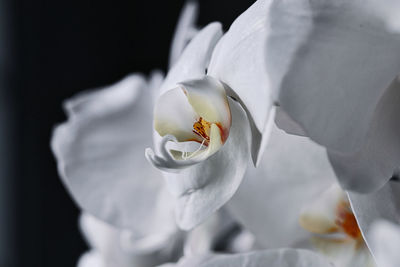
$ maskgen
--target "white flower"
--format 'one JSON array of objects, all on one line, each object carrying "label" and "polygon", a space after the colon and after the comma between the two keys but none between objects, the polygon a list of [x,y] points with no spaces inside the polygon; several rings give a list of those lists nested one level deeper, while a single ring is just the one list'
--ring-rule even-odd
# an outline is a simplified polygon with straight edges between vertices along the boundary
[{"label": "white flower", "polygon": [[249,168],[242,184],[238,191],[227,206],[234,216],[251,232],[255,235],[257,241],[262,248],[275,248],[286,247],[311,249],[320,252],[337,267],[355,267],[375,266],[369,250],[364,242],[358,225],[346,195],[339,187],[335,179],[335,175],[329,163],[326,151],[320,146],[305,137],[290,135],[275,127],[274,127],[262,160],[258,168]]},{"label": "white flower", "polygon": [[[164,76],[158,72],[154,72],[147,81],[141,74],[132,74],[115,84],[104,88],[81,93],[65,102],[64,106],[68,117],[68,121],[56,127],[52,136],[51,146],[57,160],[59,173],[66,187],[76,202],[83,210],[116,227],[129,230],[140,236],[146,236],[158,233],[167,234],[175,232],[177,228],[174,217],[174,199],[167,191],[161,173],[150,165],[144,157],[144,149],[152,144],[153,100],[159,89]],[[193,3],[189,1],[182,16],[183,20],[179,22],[180,27],[173,42],[175,54],[182,50],[187,40],[185,33],[189,33],[188,28],[194,28],[190,22],[195,10]]]}]

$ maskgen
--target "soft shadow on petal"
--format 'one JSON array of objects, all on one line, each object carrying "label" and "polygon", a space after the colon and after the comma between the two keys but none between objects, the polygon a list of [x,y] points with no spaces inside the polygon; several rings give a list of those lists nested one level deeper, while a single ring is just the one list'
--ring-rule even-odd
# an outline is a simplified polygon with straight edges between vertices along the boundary
[{"label": "soft shadow on petal", "polygon": [[131,230],[144,235],[157,231],[164,232],[175,228],[173,213],[173,200],[166,190],[161,174],[148,163],[144,156],[144,149],[152,143],[152,101],[153,88],[149,88],[142,76],[132,75],[109,87],[96,91],[83,93],[67,101],[65,105],[69,116],[68,121],[56,127],[53,134],[51,146],[57,160],[59,173],[67,188],[78,205],[86,211],[113,225]]},{"label": "soft shadow on petal", "polygon": [[198,2],[191,0],[186,0],[185,4],[182,10],[177,23],[173,39],[171,44],[169,60],[169,69],[173,66],[179,58],[188,42],[195,36],[198,31],[196,24],[197,19],[198,15]]},{"label": "soft shadow on petal", "polygon": [[251,267],[265,266],[272,267],[332,267],[332,265],[326,261],[323,257],[313,252],[305,250],[285,249],[281,249],[277,250],[273,250],[257,251],[248,253],[228,255],[213,255],[183,258],[176,264],[170,264],[162,265],[162,267],[190,267],[194,266],[201,267],[244,267],[242,266]]},{"label": "soft shadow on petal", "polygon": [[266,60],[273,90],[279,97],[278,102],[285,110],[305,131],[309,137],[328,148],[341,153],[353,153],[360,149],[365,139],[378,102],[392,81],[400,72],[400,35],[388,29],[386,25],[389,19],[384,12],[376,11],[383,6],[391,6],[392,0],[376,1],[372,0],[338,1],[329,1],[288,0],[272,2],[268,18],[271,30],[268,36]]},{"label": "soft shadow on petal", "polygon": [[222,35],[222,28],[220,23],[216,22],[209,24],[200,31],[190,42],[186,47],[176,63],[174,65],[169,71],[164,82],[161,87],[160,94],[162,94],[169,90],[177,87],[177,84],[186,80],[201,79],[206,73],[206,69],[209,63],[213,51],[216,44]]},{"label": "soft shadow on petal", "polygon": [[[229,86],[234,93],[234,96],[244,105],[246,110],[254,123],[254,127],[253,131],[258,131],[260,139],[268,127],[269,115],[273,102],[270,92],[270,84],[265,61],[266,53],[266,40],[269,29],[267,23],[267,15],[270,4],[269,0],[259,0],[234,21],[229,30],[221,39],[218,43],[211,58],[208,74],[220,80]],[[253,160],[255,164],[259,156],[259,148],[263,141],[257,140],[257,148],[253,152]]]},{"label": "soft shadow on petal", "polygon": [[375,258],[377,262],[379,267],[396,267],[400,262],[400,225],[391,223],[383,220],[377,220],[372,226],[370,234],[370,245],[374,252]]},{"label": "soft shadow on petal", "polygon": [[365,140],[360,149],[355,153],[345,155],[333,152],[328,153],[331,162],[339,181],[343,188],[364,193],[379,189],[392,177],[395,171],[400,165],[400,81],[397,77],[382,97],[375,110]]},{"label": "soft shadow on petal", "polygon": [[249,167],[247,171],[246,176],[237,192],[227,206],[237,220],[254,234],[263,247],[272,248],[293,246],[297,243],[310,238],[310,233],[300,227],[299,221],[301,210],[335,182],[335,177],[328,160],[325,149],[305,137],[290,135],[274,126],[272,133],[261,162],[257,168]]},{"label": "soft shadow on petal", "polygon": [[231,108],[232,118],[232,124],[229,136],[225,144],[221,147],[219,151],[205,160],[195,165],[179,171],[175,173],[164,173],[170,190],[177,197],[176,210],[176,216],[179,226],[183,229],[191,229],[202,222],[229,200],[236,191],[240,184],[247,166],[248,160],[250,156],[250,132],[248,119],[245,113],[237,102],[230,100],[229,103]]},{"label": "soft shadow on petal", "polygon": [[400,182],[390,181],[382,188],[376,192],[368,194],[363,194],[348,192],[349,197],[353,211],[364,238],[372,253],[375,257],[375,248],[373,245],[373,241],[370,240],[371,236],[370,233],[372,224],[378,220],[383,219],[396,224],[400,224]]}]

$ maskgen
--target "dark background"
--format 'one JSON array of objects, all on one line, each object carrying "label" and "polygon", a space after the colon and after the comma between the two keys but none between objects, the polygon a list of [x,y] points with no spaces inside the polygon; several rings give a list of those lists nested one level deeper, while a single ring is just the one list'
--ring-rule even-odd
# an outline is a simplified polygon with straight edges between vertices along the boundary
[{"label": "dark background", "polygon": [[[55,162],[49,148],[49,143],[52,127],[65,119],[61,106],[62,100],[84,89],[97,87],[114,82],[131,72],[149,73],[153,68],[166,69],[170,42],[178,16],[184,1],[171,0],[151,1],[119,0],[114,1],[44,0],[0,0],[0,185],[0,267],[26,266],[53,267],[75,266],[77,259],[87,248],[77,228],[77,218],[79,211],[63,187],[57,175]],[[202,0],[200,4],[200,26],[216,20],[223,22],[225,31],[236,17],[252,4],[253,0]]]}]

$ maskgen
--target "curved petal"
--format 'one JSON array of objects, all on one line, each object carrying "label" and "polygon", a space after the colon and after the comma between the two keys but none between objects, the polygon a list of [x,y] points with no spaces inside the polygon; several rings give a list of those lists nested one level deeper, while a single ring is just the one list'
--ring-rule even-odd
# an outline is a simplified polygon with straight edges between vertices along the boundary
[{"label": "curved petal", "polygon": [[57,160],[59,173],[67,188],[78,205],[86,211],[111,224],[123,228],[130,229],[140,235],[146,235],[155,231],[168,232],[175,228],[173,213],[173,200],[166,190],[161,174],[148,163],[143,155],[144,149],[152,143],[152,97],[153,89],[147,87],[145,80],[140,75],[132,75],[109,87],[96,91],[81,94],[67,101],[65,105],[68,111],[68,121],[56,127],[53,134],[51,146]]},{"label": "curved petal", "polygon": [[208,66],[212,52],[216,44],[222,35],[222,28],[220,23],[215,22],[209,24],[200,31],[189,43],[176,63],[169,71],[160,90],[160,95],[171,89],[176,88],[178,83],[188,80],[201,79],[206,73],[206,69]]},{"label": "curved petal", "polygon": [[243,177],[248,161],[250,154],[250,133],[247,116],[238,103],[230,100],[229,104],[231,108],[232,116],[232,124],[229,136],[226,142],[219,151],[205,160],[193,166],[180,170],[175,173],[164,173],[168,185],[170,190],[176,197],[176,218],[179,225],[182,229],[190,229],[201,223],[230,199],[237,189]]},{"label": "curved petal", "polygon": [[307,138],[287,134],[275,126],[272,131],[270,139],[261,162],[258,168],[249,167],[244,180],[238,191],[227,206],[237,220],[254,234],[261,245],[266,248],[289,247],[310,238],[310,233],[302,228],[299,223],[302,208],[306,206],[325,190],[335,183],[335,176],[329,164],[325,150]]},{"label": "curved petal", "polygon": [[[189,167],[202,161],[209,157],[218,151],[225,142],[229,134],[231,123],[231,113],[228,100],[223,85],[212,77],[205,75],[203,79],[187,81],[180,84],[181,87],[170,90],[163,94],[159,97],[155,108],[154,117],[154,127],[158,134],[163,138],[157,143],[159,147],[157,155],[150,148],[146,150],[146,156],[153,165],[161,170],[170,171]],[[188,150],[188,142],[194,141],[200,143],[194,151]],[[168,141],[172,141],[182,148],[169,150],[166,146],[169,145]]]},{"label": "curved petal", "polygon": [[363,194],[348,192],[348,194],[352,207],[354,213],[364,238],[372,253],[375,257],[375,251],[377,248],[373,246],[373,241],[371,241],[371,227],[374,222],[378,220],[383,219],[396,224],[400,224],[400,182],[390,181],[383,188],[376,192],[368,194]]},{"label": "curved petal", "polygon": [[[208,74],[220,80],[229,86],[234,92],[233,96],[242,102],[249,116],[254,122],[254,127],[253,131],[258,131],[261,136],[268,127],[269,115],[273,102],[270,92],[270,83],[265,62],[266,52],[265,46],[268,32],[267,17],[267,12],[271,1],[267,0],[259,0],[233,22],[229,30],[221,39],[218,43],[213,53],[208,71]],[[258,148],[253,152],[253,159],[256,163],[259,153]],[[257,141],[258,145],[263,141]]]},{"label": "curved petal", "polygon": [[292,118],[302,127],[309,137],[330,149],[344,154],[357,152],[364,142],[377,104],[395,76],[400,73],[400,33],[391,31],[387,26],[391,19],[380,7],[394,7],[392,0],[377,1],[371,0],[339,1],[329,1],[288,0],[286,1],[273,1],[269,10],[268,23],[271,30],[268,34],[266,61],[274,93],[279,94],[279,103]]},{"label": "curved petal", "polygon": [[185,47],[191,39],[195,36],[198,31],[195,24],[198,16],[198,2],[191,0],[187,0],[180,14],[171,45],[169,61],[169,69],[176,63]]},{"label": "curved petal", "polygon": [[355,153],[345,155],[333,152],[328,153],[330,160],[340,183],[346,189],[361,192],[369,192],[381,188],[393,175],[395,171],[400,165],[400,90],[400,78],[396,78],[382,97],[375,110],[365,140],[360,150]]},{"label": "curved petal", "polygon": [[277,267],[332,267],[332,265],[319,255],[313,252],[305,250],[283,249],[277,250],[269,250],[252,252],[248,253],[228,255],[213,255],[183,258],[176,264],[171,264],[163,265],[163,267],[190,267],[194,266],[201,267],[241,267],[245,266],[252,267],[260,266]]},{"label": "curved petal", "polygon": [[83,214],[80,219],[80,226],[83,233],[91,248],[99,254],[106,266],[112,267],[113,266],[125,267],[140,266],[152,266],[176,259],[179,255],[175,249],[179,247],[179,241],[181,241],[181,237],[179,232],[173,232],[160,235],[156,234],[143,238],[139,238],[132,237],[132,233],[126,230],[119,229],[105,223],[88,214]]},{"label": "curved petal", "polygon": [[383,220],[375,221],[372,226],[370,236],[370,244],[374,251],[375,258],[377,262],[379,267],[394,267],[398,265],[400,261],[400,253],[399,255],[400,247],[400,226],[398,223],[397,225]]}]

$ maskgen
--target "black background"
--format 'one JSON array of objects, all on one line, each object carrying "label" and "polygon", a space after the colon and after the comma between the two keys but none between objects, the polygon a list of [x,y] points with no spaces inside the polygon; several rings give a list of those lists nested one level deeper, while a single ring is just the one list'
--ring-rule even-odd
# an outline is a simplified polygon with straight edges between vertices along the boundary
[{"label": "black background", "polygon": [[[115,1],[41,0],[0,0],[0,120],[1,124],[0,143],[0,173],[1,177],[0,200],[0,267],[25,266],[47,266],[52,267],[75,266],[77,259],[87,248],[77,228],[78,210],[58,179],[55,162],[49,148],[49,143],[52,127],[65,119],[61,106],[62,100],[82,90],[112,83],[132,72],[148,73],[155,68],[166,70],[170,42],[178,16],[184,1],[151,1],[119,0]],[[226,30],[236,17],[252,4],[253,0],[202,0],[200,4],[200,26],[212,21],[222,21]]]}]

